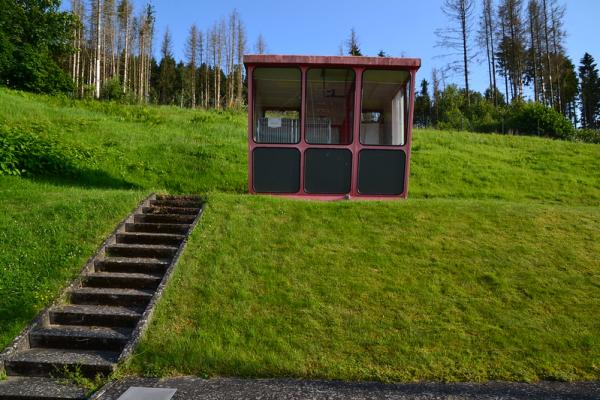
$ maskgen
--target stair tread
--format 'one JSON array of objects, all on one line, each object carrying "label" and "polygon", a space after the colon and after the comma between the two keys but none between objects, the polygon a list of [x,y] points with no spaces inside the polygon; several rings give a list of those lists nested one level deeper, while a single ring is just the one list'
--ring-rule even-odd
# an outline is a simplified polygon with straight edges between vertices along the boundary
[{"label": "stair tread", "polygon": [[0,398],[4,397],[9,398],[53,399],[73,399],[82,400],[87,398],[86,393],[86,389],[77,386],[64,384],[64,382],[49,378],[29,377],[9,377],[6,381],[0,382]]},{"label": "stair tread", "polygon": [[97,260],[100,262],[128,264],[161,264],[166,266],[170,265],[170,262],[163,259],[155,258],[133,257],[107,257]]},{"label": "stair tread", "polygon": [[165,206],[155,205],[154,206],[144,207],[142,208],[143,213],[148,215],[161,214],[169,214],[192,215],[197,215],[201,211],[201,207],[175,207],[164,205]]},{"label": "stair tread", "polygon": [[145,290],[134,289],[116,288],[103,288],[85,287],[70,290],[71,293],[86,294],[93,294],[116,295],[132,295],[139,296],[152,297],[154,292]]},{"label": "stair tread", "polygon": [[75,326],[55,325],[51,325],[47,327],[34,330],[31,334],[39,336],[71,337],[75,339],[84,337],[87,338],[106,338],[127,340],[132,332],[132,329],[124,328],[100,327],[90,326]]},{"label": "stair tread", "polygon": [[182,208],[201,208],[203,204],[202,201],[198,200],[174,199],[159,199],[150,201],[150,205],[155,206],[181,207]]},{"label": "stair tread", "polygon": [[202,197],[198,195],[156,195],[156,199],[159,200],[187,200],[198,201],[202,201]]},{"label": "stair tread", "polygon": [[197,213],[187,214],[164,213],[143,213],[141,214],[136,214],[134,215],[143,216],[157,216],[161,217],[177,219],[186,218],[195,218],[197,215]]},{"label": "stair tread", "polygon": [[50,310],[51,312],[66,313],[73,313],[95,315],[113,315],[120,316],[141,317],[142,313],[141,308],[132,308],[117,306],[91,305],[64,305],[66,306],[57,307]]},{"label": "stair tread", "polygon": [[22,362],[29,363],[50,364],[73,365],[92,365],[97,366],[112,367],[118,359],[119,353],[110,351],[98,351],[82,350],[60,349],[35,348],[27,350],[21,351],[10,357],[7,361],[12,362]]},{"label": "stair tread", "polygon": [[140,232],[120,232],[116,234],[118,235],[136,237],[158,237],[156,238],[164,237],[171,238],[184,239],[185,235],[169,233],[162,233]]},{"label": "stair tread", "polygon": [[89,273],[84,276],[86,278],[96,278],[94,277],[110,279],[112,278],[117,279],[140,279],[158,281],[163,277],[155,274],[137,273],[132,273],[110,272],[92,272],[94,273]]},{"label": "stair tread", "polygon": [[112,248],[120,248],[127,249],[131,248],[140,249],[159,249],[176,250],[179,248],[176,246],[172,246],[157,244],[131,244],[115,243],[117,244],[112,244],[107,247]]}]

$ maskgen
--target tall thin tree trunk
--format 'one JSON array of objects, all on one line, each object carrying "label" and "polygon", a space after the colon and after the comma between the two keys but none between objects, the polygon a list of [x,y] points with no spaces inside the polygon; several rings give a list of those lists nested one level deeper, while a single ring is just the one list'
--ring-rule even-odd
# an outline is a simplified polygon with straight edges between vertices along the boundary
[{"label": "tall thin tree trunk", "polygon": [[97,9],[96,32],[96,50],[95,81],[95,97],[100,99],[101,78],[100,74],[101,74],[101,25],[102,3],[102,0],[96,0]]},{"label": "tall thin tree trunk", "polygon": [[549,98],[550,102],[550,106],[553,107],[554,105],[554,94],[552,73],[551,62],[549,41],[548,24],[548,17],[547,4],[546,0],[543,0],[544,14],[544,22],[545,40],[547,68],[548,80],[550,92],[550,96]]},{"label": "tall thin tree trunk", "polygon": [[123,93],[127,93],[128,83],[128,74],[129,52],[129,17],[127,17],[125,27],[125,32],[124,55],[124,64],[123,87]]},{"label": "tall thin tree trunk", "polygon": [[467,34],[467,17],[466,13],[467,13],[466,7],[464,1],[462,3],[461,22],[463,45],[464,72],[467,103],[469,106],[471,103],[470,99],[469,80],[468,55]]}]

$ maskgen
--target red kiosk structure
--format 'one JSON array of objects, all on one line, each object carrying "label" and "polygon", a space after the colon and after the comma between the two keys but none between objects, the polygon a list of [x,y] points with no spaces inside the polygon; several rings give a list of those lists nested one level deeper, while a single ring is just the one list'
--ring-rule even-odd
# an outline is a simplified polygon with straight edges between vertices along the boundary
[{"label": "red kiosk structure", "polygon": [[415,78],[421,63],[420,59],[367,57],[292,56],[270,55],[248,55],[243,58],[248,78],[249,192],[256,193],[331,200],[347,198],[390,199],[407,198],[413,118]]}]

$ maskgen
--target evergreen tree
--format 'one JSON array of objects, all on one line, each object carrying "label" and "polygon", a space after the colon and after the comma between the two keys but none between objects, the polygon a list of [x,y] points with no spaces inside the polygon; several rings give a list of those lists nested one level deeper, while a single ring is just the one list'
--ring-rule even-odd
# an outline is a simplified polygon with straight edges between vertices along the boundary
[{"label": "evergreen tree", "polygon": [[363,55],[361,51],[359,46],[358,37],[354,28],[351,29],[350,37],[347,42],[348,48],[348,54],[352,56],[361,56]]},{"label": "evergreen tree", "polygon": [[579,83],[575,66],[569,58],[562,55],[560,55],[561,59],[561,66],[559,69],[561,73],[558,78],[558,92],[560,96],[560,100],[559,103],[561,108],[559,111],[572,122],[575,127],[577,120],[576,106],[577,104],[577,98],[579,90]]},{"label": "evergreen tree", "polygon": [[414,112],[415,116],[415,122],[417,126],[425,127],[431,125],[431,99],[429,93],[429,84],[427,80],[423,79],[421,83],[421,89],[419,93],[415,99],[415,108]]},{"label": "evergreen tree", "polygon": [[580,89],[581,121],[584,128],[600,128],[600,79],[598,69],[593,57],[587,52],[582,59],[579,69]]},{"label": "evergreen tree", "polygon": [[161,56],[162,56],[159,67],[158,90],[160,104],[174,104],[179,97],[177,91],[178,82],[176,68],[176,63],[172,51],[172,43],[169,29],[167,28],[164,35],[161,47]]}]

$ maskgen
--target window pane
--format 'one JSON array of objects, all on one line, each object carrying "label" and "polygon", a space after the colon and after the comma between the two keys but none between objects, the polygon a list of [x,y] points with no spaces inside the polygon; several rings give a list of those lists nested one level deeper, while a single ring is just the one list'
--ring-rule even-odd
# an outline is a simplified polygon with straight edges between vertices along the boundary
[{"label": "window pane", "polygon": [[366,70],[363,76],[362,108],[360,134],[361,143],[367,145],[384,145],[399,146],[405,144],[406,94],[410,74],[406,71]]},{"label": "window pane", "polygon": [[306,141],[311,144],[352,144],[354,98],[355,94],[355,72],[351,69],[343,69],[323,68],[323,69],[310,69],[307,74],[307,96],[305,129]]},{"label": "window pane", "polygon": [[301,82],[301,71],[296,68],[256,68],[253,73],[253,81],[255,90],[254,99],[254,139],[256,143],[283,144],[299,143],[300,139]]}]

